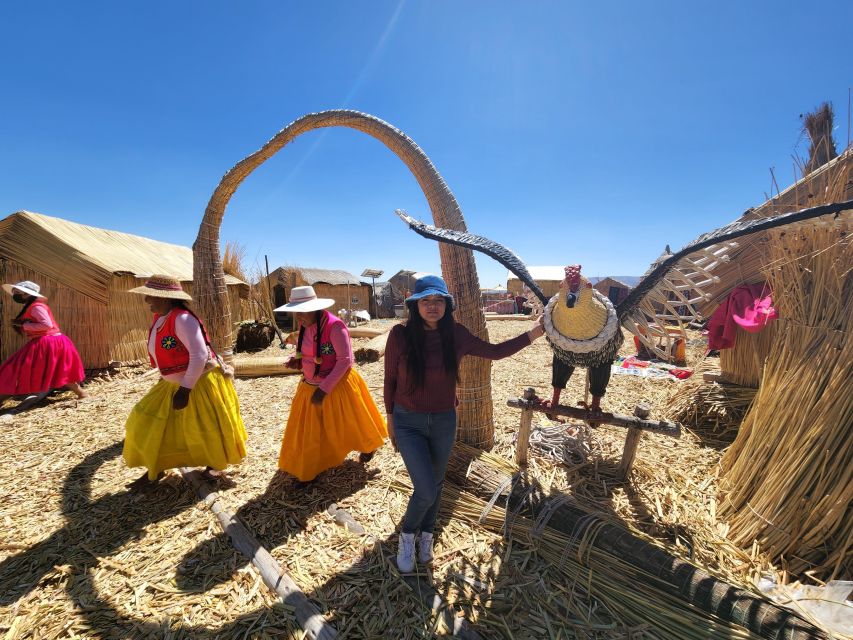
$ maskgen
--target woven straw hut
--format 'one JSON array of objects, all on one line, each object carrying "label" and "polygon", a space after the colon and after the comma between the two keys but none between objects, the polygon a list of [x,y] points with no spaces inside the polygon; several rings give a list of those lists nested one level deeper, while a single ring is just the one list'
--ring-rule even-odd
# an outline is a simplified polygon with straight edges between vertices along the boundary
[{"label": "woven straw hut", "polygon": [[[565,277],[565,265],[560,266],[528,266],[527,269],[533,279],[539,286],[546,297],[550,298],[558,292],[562,281]],[[511,272],[507,272],[507,289],[513,296],[520,295],[524,295],[522,282]]]},{"label": "woven straw hut", "polygon": [[332,313],[342,309],[350,309],[354,311],[364,310],[370,312],[370,301],[371,289],[370,285],[362,282],[354,275],[343,270],[338,270],[289,266],[276,268],[269,276],[269,282],[275,308],[284,304],[290,299],[290,293],[293,287],[311,285],[319,297],[333,299],[336,303],[331,307]]},{"label": "woven straw hut", "polygon": [[[142,284],[145,277],[154,273],[167,273],[179,278],[188,292],[192,292],[192,251],[188,248],[129,234],[84,225],[32,212],[20,211],[0,220],[0,282],[31,280],[40,285],[62,330],[75,342],[87,369],[104,368],[112,362],[129,363],[147,361],[146,338],[151,316],[142,296],[127,293],[128,289]],[[21,346],[23,339],[11,330],[10,321],[19,310],[7,297],[0,296],[0,356],[4,359]],[[228,299],[236,321],[242,317],[242,302],[248,297],[248,284],[227,275],[226,280]]]},{"label": "woven straw hut", "polygon": [[389,282],[392,284],[394,292],[396,296],[394,303],[396,305],[403,304],[404,300],[412,291],[416,280],[421,277],[429,274],[426,272],[422,272],[407,270],[401,270],[389,278]]},{"label": "woven straw hut", "polygon": [[373,317],[380,318],[395,318],[394,306],[400,297],[399,291],[398,293],[392,284],[389,280],[388,282],[375,282],[375,288],[371,297],[373,304],[370,312]]},{"label": "woven straw hut", "polygon": [[623,301],[629,294],[631,287],[627,284],[612,277],[606,277],[593,284],[594,288],[609,299],[615,306]]},{"label": "woven straw hut", "polygon": [[[232,322],[228,308],[219,239],[220,226],[228,203],[238,187],[253,171],[303,133],[324,128],[344,127],[360,131],[380,141],[407,166],[423,191],[436,226],[459,231],[467,230],[458,202],[428,157],[412,139],[388,123],[368,114],[347,110],[332,110],[303,116],[282,129],[260,149],[241,160],[225,174],[209,200],[193,249],[194,253],[194,281],[198,289],[196,297],[208,323],[213,344],[222,350],[227,361],[232,355],[228,348],[231,343]],[[493,413],[489,361],[477,358],[466,358],[461,365],[458,388],[458,438],[464,442],[481,447],[491,447],[494,441]],[[470,249],[443,244],[439,248],[443,276],[456,301],[455,319],[480,338],[488,339],[485,317],[480,307],[479,282],[473,253]]]}]

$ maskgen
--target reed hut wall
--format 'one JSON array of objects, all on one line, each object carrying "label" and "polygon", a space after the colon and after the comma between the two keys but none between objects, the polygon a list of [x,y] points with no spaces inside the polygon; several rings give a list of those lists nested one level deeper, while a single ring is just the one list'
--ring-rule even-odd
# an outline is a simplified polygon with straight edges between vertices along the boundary
[{"label": "reed hut wall", "polygon": [[[560,280],[536,280],[544,295],[549,299],[559,292],[562,279]],[[512,277],[507,280],[507,289],[513,296],[520,295],[525,295],[523,288],[523,283],[517,278]]]},{"label": "reed hut wall", "polygon": [[[344,271],[293,267],[283,267],[277,269],[270,274],[269,281],[273,290],[277,287],[283,287],[285,299],[289,301],[292,289],[299,286],[312,286],[319,298],[332,298],[335,302],[330,309],[334,314],[341,309],[351,309],[355,311],[366,311],[370,313],[371,286],[358,280],[352,275]],[[258,286],[267,287],[267,278],[263,277]]]},{"label": "reed hut wall", "polygon": [[744,387],[758,389],[766,362],[777,333],[776,323],[772,322],[758,333],[750,333],[739,328],[737,329],[734,348],[720,350],[720,366],[722,378],[726,381]]},{"label": "reed hut wall", "polygon": [[[0,280],[7,284],[29,279],[39,285],[62,331],[75,343],[86,369],[106,368],[111,362],[128,363],[147,361],[146,339],[152,315],[142,296],[127,293],[128,289],[142,284],[150,273],[167,273],[181,279],[186,290],[191,293],[192,252],[189,248],[132,235],[84,225],[22,210],[0,221]],[[0,359],[4,360],[24,344],[24,339],[11,330],[10,320],[21,310],[4,292],[0,297]],[[248,285],[230,276],[226,280],[233,318],[249,319]]]},{"label": "reed hut wall", "polygon": [[[5,283],[12,283],[27,280],[37,283],[63,333],[69,337],[76,345],[86,368],[96,368],[105,366],[109,361],[109,344],[103,340],[108,325],[103,312],[104,304],[93,298],[82,294],[64,285],[55,279],[12,260],[0,260],[0,279]],[[13,331],[11,321],[21,311],[21,306],[14,302],[11,296],[0,292],[0,359],[4,360],[24,345],[26,339]]]},{"label": "reed hut wall", "polygon": [[621,303],[630,293],[631,287],[611,277],[606,277],[592,286],[603,295],[611,300],[614,305]]}]

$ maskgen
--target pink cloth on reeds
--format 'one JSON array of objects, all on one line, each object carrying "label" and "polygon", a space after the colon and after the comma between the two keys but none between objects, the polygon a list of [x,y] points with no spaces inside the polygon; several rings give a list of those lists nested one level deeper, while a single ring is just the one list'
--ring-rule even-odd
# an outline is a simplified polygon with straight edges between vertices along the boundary
[{"label": "pink cloth on reeds", "polygon": [[737,328],[739,327],[751,333],[756,333],[760,331],[772,320],[777,318],[778,314],[772,304],[772,298],[768,285],[760,284],[741,285],[732,290],[728,297],[714,312],[708,323],[708,345],[711,350],[725,349],[734,347]]},{"label": "pink cloth on reeds", "polygon": [[58,334],[33,338],[0,365],[0,395],[27,395],[45,392],[54,389],[60,388],[70,383],[80,383],[85,377],[82,361],[72,341],[66,335]]}]

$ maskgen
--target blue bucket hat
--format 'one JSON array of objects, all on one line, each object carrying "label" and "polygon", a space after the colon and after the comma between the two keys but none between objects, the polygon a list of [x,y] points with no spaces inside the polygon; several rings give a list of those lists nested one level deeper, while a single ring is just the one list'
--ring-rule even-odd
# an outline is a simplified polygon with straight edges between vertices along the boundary
[{"label": "blue bucket hat", "polygon": [[425,297],[433,295],[440,295],[445,297],[452,310],[454,307],[454,300],[452,295],[448,291],[446,283],[441,277],[433,275],[427,275],[416,280],[413,294],[404,300],[406,303],[413,302]]}]

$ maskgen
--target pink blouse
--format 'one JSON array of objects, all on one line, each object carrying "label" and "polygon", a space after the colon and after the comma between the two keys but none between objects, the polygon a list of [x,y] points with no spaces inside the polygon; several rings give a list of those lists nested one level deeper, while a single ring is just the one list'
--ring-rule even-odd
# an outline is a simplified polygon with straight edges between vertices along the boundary
[{"label": "pink blouse", "polygon": [[342,323],[335,323],[330,329],[330,339],[335,351],[336,358],[334,366],[330,373],[324,378],[314,375],[315,367],[314,359],[316,348],[316,333],[318,325],[316,323],[305,328],[302,343],[302,370],[306,381],[311,384],[316,385],[326,393],[330,393],[335,386],[346,374],[353,365],[354,359],[351,343],[347,330]]}]

